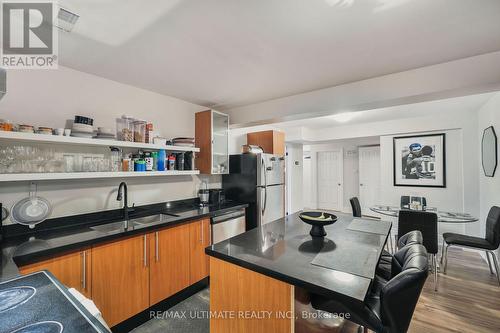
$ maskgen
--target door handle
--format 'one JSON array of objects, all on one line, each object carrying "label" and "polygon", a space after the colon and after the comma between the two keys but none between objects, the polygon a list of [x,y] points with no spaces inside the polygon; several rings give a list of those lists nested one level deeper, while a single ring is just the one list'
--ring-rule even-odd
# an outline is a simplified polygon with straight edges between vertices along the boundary
[{"label": "door handle", "polygon": [[201,237],[200,241],[203,245],[204,237],[204,230],[203,221],[200,221],[201,233],[200,231]]},{"label": "door handle", "polygon": [[143,236],[144,246],[144,267],[147,267],[147,235],[145,235]]},{"label": "door handle", "polygon": [[86,288],[86,253],[85,249],[82,253],[82,280],[81,278],[82,284],[81,282],[82,290],[84,290],[85,292]]},{"label": "door handle", "polygon": [[159,260],[159,233],[157,232],[155,232],[155,259],[157,263]]}]

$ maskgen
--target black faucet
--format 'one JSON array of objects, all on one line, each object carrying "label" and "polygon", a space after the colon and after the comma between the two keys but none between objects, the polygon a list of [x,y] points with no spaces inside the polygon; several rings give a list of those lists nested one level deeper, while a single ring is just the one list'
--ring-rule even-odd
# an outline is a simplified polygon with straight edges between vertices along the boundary
[{"label": "black faucet", "polygon": [[128,206],[128,191],[127,186],[125,182],[121,182],[119,185],[117,199],[117,201],[122,201],[123,198],[122,193],[123,191],[124,193],[124,205],[123,210],[124,220],[127,221],[129,220],[129,212],[134,210],[130,210]]}]

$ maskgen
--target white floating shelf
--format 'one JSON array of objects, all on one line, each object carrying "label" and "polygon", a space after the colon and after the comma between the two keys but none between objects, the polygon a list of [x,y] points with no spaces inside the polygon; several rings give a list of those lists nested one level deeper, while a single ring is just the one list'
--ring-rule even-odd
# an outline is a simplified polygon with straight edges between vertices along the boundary
[{"label": "white floating shelf", "polygon": [[149,177],[173,176],[192,175],[198,175],[200,170],[173,170],[171,171],[157,171],[135,172],[85,172],[63,173],[35,173],[13,174],[0,174],[0,182],[34,181],[55,180],[80,179],[90,179],[113,178]]},{"label": "white floating shelf", "polygon": [[36,134],[17,132],[0,131],[0,140],[5,140],[22,141],[36,143],[49,143],[70,145],[93,146],[110,147],[108,146],[131,148],[153,150],[166,149],[164,150],[175,152],[186,152],[190,151],[195,152],[199,152],[200,148],[155,144],[141,143],[124,141],[88,138],[83,138],[53,135]]}]

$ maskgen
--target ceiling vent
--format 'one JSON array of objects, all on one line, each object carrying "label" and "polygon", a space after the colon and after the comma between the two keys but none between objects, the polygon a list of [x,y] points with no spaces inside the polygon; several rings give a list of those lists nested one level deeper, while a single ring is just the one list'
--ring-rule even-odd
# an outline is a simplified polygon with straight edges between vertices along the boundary
[{"label": "ceiling vent", "polygon": [[71,32],[73,29],[80,16],[67,10],[63,8],[59,8],[56,21],[54,25],[60,29],[66,32]]}]

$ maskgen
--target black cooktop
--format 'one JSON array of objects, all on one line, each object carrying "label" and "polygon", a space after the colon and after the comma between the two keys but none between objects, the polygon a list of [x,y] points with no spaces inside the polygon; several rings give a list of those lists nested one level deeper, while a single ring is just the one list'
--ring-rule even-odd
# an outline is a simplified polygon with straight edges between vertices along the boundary
[{"label": "black cooktop", "polygon": [[77,300],[49,273],[43,271],[14,279],[0,284],[0,333],[14,332],[19,333],[67,333],[108,332],[105,328],[81,306]]}]

